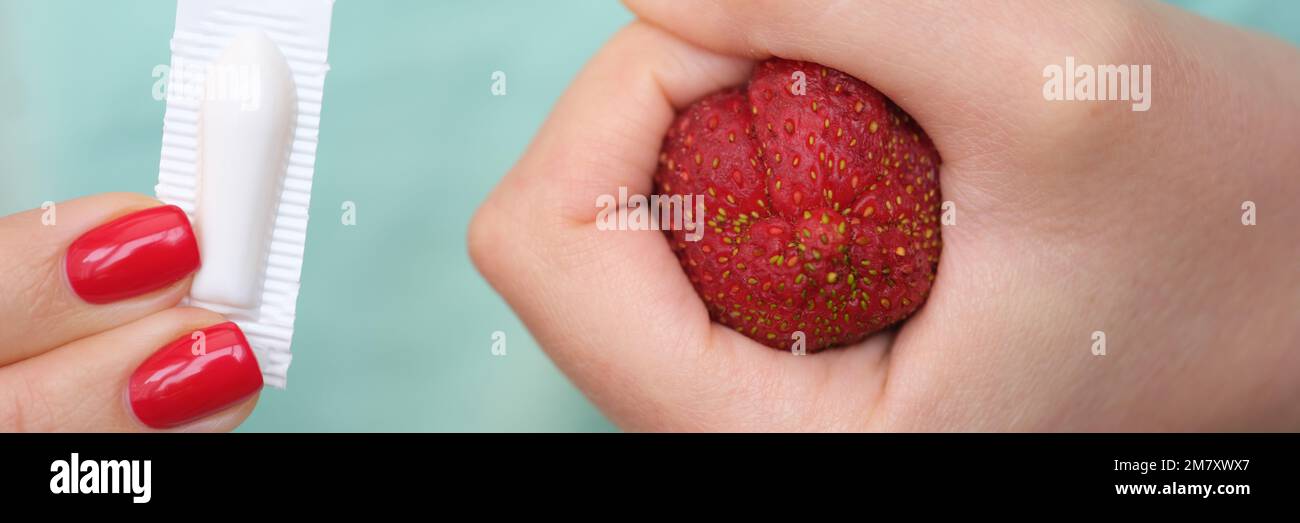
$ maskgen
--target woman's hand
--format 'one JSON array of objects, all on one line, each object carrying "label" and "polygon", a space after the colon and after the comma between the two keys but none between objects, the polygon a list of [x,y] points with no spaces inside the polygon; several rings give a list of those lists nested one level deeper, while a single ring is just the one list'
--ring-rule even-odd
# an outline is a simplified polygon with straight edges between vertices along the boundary
[{"label": "woman's hand", "polygon": [[138,431],[154,429],[225,431],[235,428],[253,409],[263,381],[255,359],[239,328],[212,311],[174,307],[187,293],[200,260],[192,229],[183,211],[135,194],[107,194],[75,200],[0,218],[0,431]]},{"label": "woman's hand", "polygon": [[[1300,428],[1300,232],[1300,147],[1300,52],[1278,41],[1211,22],[1156,2],[1047,3],[1028,1],[987,3],[902,0],[657,2],[636,0],[630,5],[642,19],[619,33],[577,78],[522,159],[483,205],[470,228],[470,252],[481,271],[514,308],[558,365],[619,425],[636,430],[1295,430]],[[773,56],[817,62],[862,78],[895,100],[924,127],[942,153],[942,196],[953,203],[955,222],[946,226],[938,276],[926,305],[895,334],[879,334],[860,344],[803,357],[768,349],[711,321],[660,232],[600,232],[594,224],[599,194],[649,193],[662,136],[677,109],[710,92],[744,82],[753,60]],[[1151,65],[1150,109],[1142,113],[1125,101],[1047,101],[1044,68],[1069,58],[1079,65]],[[1254,226],[1242,223],[1247,206],[1256,213]]]}]

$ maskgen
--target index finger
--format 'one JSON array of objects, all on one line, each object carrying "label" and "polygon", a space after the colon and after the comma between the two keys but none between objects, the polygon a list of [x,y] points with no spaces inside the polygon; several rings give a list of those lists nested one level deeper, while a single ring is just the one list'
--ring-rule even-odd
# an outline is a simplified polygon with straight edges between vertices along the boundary
[{"label": "index finger", "polygon": [[1035,0],[981,1],[903,0],[844,1],[840,0],[718,0],[691,2],[688,10],[679,2],[656,0],[625,0],[636,15],[706,49],[760,58],[772,56],[820,63],[862,79],[895,101],[922,124],[948,162],[962,156],[944,148],[949,143],[965,143],[988,136],[991,125],[1004,130],[1024,129],[1021,120],[1045,112],[1041,87],[1043,68],[1070,55],[1084,60],[1095,59],[1124,40],[1136,38],[1136,19],[1122,13],[1140,10],[1143,4],[1136,2],[1043,2]]},{"label": "index finger", "polygon": [[188,291],[188,280],[199,264],[193,233],[184,212],[142,195],[115,193],[82,198],[0,218],[0,268],[5,276],[0,283],[0,366],[24,359],[76,340],[138,319],[176,304]]}]

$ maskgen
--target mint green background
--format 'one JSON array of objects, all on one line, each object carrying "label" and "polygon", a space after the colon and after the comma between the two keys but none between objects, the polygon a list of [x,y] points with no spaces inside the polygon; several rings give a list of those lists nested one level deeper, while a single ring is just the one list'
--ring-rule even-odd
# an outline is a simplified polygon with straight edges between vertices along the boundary
[{"label": "mint green background", "polygon": [[[576,70],[632,15],[616,3],[601,1],[508,1],[340,0],[336,6],[311,223],[288,390],[267,390],[243,431],[607,431],[613,428],[543,355],[516,317],[470,266],[462,239],[471,213],[522,151]],[[0,0],[0,216],[60,200],[109,191],[152,192],[158,168],[163,104],[151,97],[153,66],[168,62],[175,1]],[[1300,43],[1300,1],[1177,1],[1219,19],[1260,28]],[[497,69],[508,73],[508,96],[489,96],[490,74]],[[498,329],[507,333],[509,356],[490,356],[490,334]],[[358,225],[344,228],[339,221],[341,201],[357,202]]]}]

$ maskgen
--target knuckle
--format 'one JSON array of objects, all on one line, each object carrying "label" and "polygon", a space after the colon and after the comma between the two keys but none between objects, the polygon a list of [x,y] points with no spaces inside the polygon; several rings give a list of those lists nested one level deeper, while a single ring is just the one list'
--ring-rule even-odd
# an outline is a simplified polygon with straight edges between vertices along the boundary
[{"label": "knuckle", "polygon": [[498,273],[498,261],[502,256],[502,248],[505,243],[503,239],[503,219],[492,198],[480,207],[471,220],[467,237],[467,246],[471,260],[481,273],[488,279],[493,279]]},{"label": "knuckle", "polygon": [[1133,112],[1147,110],[1138,107],[1151,101],[1151,77],[1156,75],[1162,83],[1176,83],[1182,60],[1179,48],[1159,19],[1144,6],[1130,2],[1098,2],[1073,13],[1064,27],[1043,34],[1032,65],[1041,68],[1034,87],[1042,91],[1033,96],[1022,115],[1021,137],[1031,145],[1051,144],[1048,150],[1067,143],[1088,150],[1111,142],[1125,133],[1137,133],[1148,120],[1133,118]]}]

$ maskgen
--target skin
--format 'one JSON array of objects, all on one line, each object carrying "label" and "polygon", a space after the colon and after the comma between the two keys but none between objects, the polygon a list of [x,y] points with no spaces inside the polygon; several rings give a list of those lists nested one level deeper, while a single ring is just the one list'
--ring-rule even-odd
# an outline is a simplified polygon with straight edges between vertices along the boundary
[{"label": "skin", "polygon": [[[62,260],[69,244],[92,228],[135,211],[162,204],[156,200],[136,194],[118,193],[93,196],[57,204],[55,225],[45,226],[41,208],[0,218],[0,288],[0,403],[0,431],[154,432],[134,418],[126,398],[127,381],[132,372],[157,349],[196,330],[227,321],[221,315],[206,310],[176,306],[189,290],[192,276],[153,293],[105,305],[87,304],[75,295],[67,283]],[[255,396],[215,414],[169,431],[229,431],[240,425],[257,404]]]},{"label": "skin", "polygon": [[[475,216],[469,249],[481,271],[513,306],[558,365],[616,422],[631,430],[1300,430],[1300,332],[1294,318],[1300,307],[1300,245],[1294,225],[1300,217],[1300,153],[1293,140],[1300,132],[1300,54],[1274,39],[1213,23],[1160,4],[1129,2],[1059,5],[1040,2],[752,1],[630,4],[642,19],[619,33],[579,76],[529,150]],[[660,141],[675,110],[712,91],[743,82],[753,61],[771,55],[819,62],[849,72],[881,89],[921,122],[943,153],[942,192],[957,208],[957,224],[947,227],[939,276],[927,305],[895,334],[882,334],[856,345],[803,358],[768,349],[710,321],[659,232],[598,232],[592,202],[622,186],[647,194]],[[107,305],[87,305],[72,294],[59,267],[67,244],[96,225],[159,202],[138,195],[108,194],[60,203],[56,227],[42,226],[40,210],[1,217],[0,221],[0,431],[141,431],[124,398],[127,376],[165,343],[225,319],[207,310],[174,307],[188,291],[189,279],[153,293]],[[1042,66],[1061,63],[1068,54],[1082,64],[1152,64],[1155,94],[1150,112],[1133,113],[1125,102],[1049,103],[1041,98]],[[256,397],[175,431],[230,431],[248,416]],[[1243,200],[1257,203],[1258,225],[1239,224]],[[1108,355],[1093,357],[1091,333],[1100,329],[1107,335]]]},{"label": "skin", "polygon": [[[1064,3],[1018,0],[999,2],[767,0],[679,2],[632,0],[629,6],[641,18],[617,34],[577,77],[525,154],[488,198],[471,223],[468,249],[481,272],[511,305],[558,366],[615,422],[628,430],[808,431],[814,430],[1069,431],[1300,431],[1300,269],[1300,205],[1300,89],[1300,51],[1275,39],[1209,21],[1160,3],[1139,1]],[[712,91],[744,82],[753,61],[773,55],[822,63],[863,79],[894,99],[926,129],[942,153],[941,191],[956,207],[956,223],[943,229],[945,244],[935,285],[925,306],[894,333],[878,334],[859,344],[805,357],[768,349],[710,320],[659,231],[598,231],[595,198],[623,187],[648,195],[661,140],[676,110]],[[1132,112],[1130,102],[1048,102],[1042,95],[1044,66],[1063,63],[1069,55],[1079,64],[1151,64],[1153,95],[1149,112]],[[1107,355],[1093,356],[1093,331],[1106,333]],[[1256,203],[1257,225],[1242,225],[1242,204]]]}]

